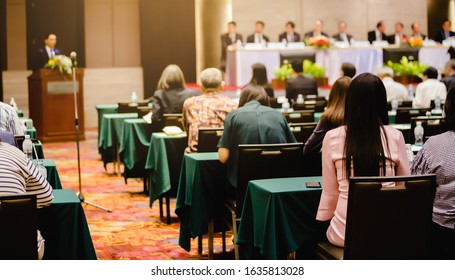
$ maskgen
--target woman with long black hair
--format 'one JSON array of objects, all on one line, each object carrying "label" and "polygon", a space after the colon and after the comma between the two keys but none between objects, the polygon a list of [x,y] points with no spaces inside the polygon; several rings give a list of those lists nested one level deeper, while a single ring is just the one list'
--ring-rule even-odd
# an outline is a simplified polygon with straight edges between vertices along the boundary
[{"label": "woman with long black hair", "polygon": [[316,219],[322,221],[331,221],[326,233],[329,242],[340,247],[344,246],[349,180],[350,176],[401,176],[410,175],[410,169],[404,139],[401,132],[388,125],[388,113],[385,87],[379,78],[371,74],[365,73],[352,80],[347,93],[344,117],[344,125],[328,132],[324,139],[322,149],[322,160],[323,190]]}]

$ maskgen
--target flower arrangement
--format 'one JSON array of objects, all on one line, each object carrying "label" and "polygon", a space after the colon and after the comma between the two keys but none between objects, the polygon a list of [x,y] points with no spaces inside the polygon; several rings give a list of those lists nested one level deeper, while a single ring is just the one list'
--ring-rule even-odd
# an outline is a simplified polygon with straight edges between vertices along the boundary
[{"label": "flower arrangement", "polygon": [[45,66],[45,68],[53,69],[58,69],[59,71],[62,75],[66,74],[71,75],[72,73],[72,62],[70,58],[64,55],[57,55],[50,59],[49,60]]},{"label": "flower arrangement", "polygon": [[290,64],[286,61],[284,61],[283,65],[280,67],[275,68],[274,71],[276,79],[283,80],[283,81],[289,78],[290,78],[293,73],[292,65]]},{"label": "flower arrangement", "polygon": [[412,37],[411,36],[408,40],[408,43],[410,47],[421,47],[423,45],[423,41],[422,38]]},{"label": "flower arrangement", "polygon": [[304,73],[313,77],[314,78],[321,78],[325,76],[325,73],[326,69],[318,64],[312,62],[308,60],[304,60],[303,63],[303,67]]},{"label": "flower arrangement", "polygon": [[387,66],[393,69],[394,73],[394,74],[399,76],[402,75],[415,76],[422,77],[423,72],[427,67],[426,65],[421,63],[417,61],[409,61],[407,57],[403,56],[400,61],[400,63],[393,63],[392,61],[388,61]]},{"label": "flower arrangement", "polygon": [[306,41],[306,45],[316,47],[314,48],[321,49],[326,49],[330,47],[330,42],[329,38],[326,37],[321,35],[322,36],[317,36],[309,38]]}]

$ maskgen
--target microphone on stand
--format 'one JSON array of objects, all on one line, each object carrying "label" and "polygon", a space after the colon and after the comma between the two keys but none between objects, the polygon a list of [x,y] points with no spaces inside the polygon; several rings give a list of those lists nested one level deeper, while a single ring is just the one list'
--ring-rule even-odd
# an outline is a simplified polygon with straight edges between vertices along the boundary
[{"label": "microphone on stand", "polygon": [[70,57],[72,61],[73,68],[77,67],[77,53],[74,51],[73,50],[70,54]]}]

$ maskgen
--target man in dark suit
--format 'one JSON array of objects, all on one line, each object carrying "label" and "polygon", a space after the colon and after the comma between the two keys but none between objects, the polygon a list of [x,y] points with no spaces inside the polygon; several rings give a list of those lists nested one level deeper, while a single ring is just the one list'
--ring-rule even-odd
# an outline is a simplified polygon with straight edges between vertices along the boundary
[{"label": "man in dark suit", "polygon": [[50,33],[45,36],[44,41],[45,46],[42,48],[38,49],[35,59],[34,65],[34,69],[32,70],[36,70],[42,68],[46,65],[49,60],[55,56],[60,54],[60,51],[57,49],[55,47],[57,43],[57,37],[54,33]]},{"label": "man in dark suit", "polygon": [[232,45],[235,45],[237,41],[243,42],[242,41],[242,35],[236,32],[236,22],[232,21],[228,23],[228,32],[222,35],[221,36],[221,43],[222,47],[221,52],[222,56],[221,57],[221,70],[225,72],[226,64],[226,60],[227,48]]},{"label": "man in dark suit", "polygon": [[402,22],[398,22],[396,23],[395,24],[395,32],[394,34],[389,36],[388,39],[389,44],[395,45],[399,46],[402,42],[406,42],[407,41],[407,37],[403,32],[403,30],[404,26]]},{"label": "man in dark suit", "polygon": [[263,34],[265,23],[262,21],[257,21],[255,24],[255,32],[249,36],[247,38],[247,43],[256,43],[261,44],[269,42],[269,38]]},{"label": "man in dark suit", "polygon": [[306,95],[317,95],[318,91],[317,84],[315,80],[311,78],[304,77],[303,72],[303,64],[302,60],[295,60],[291,62],[294,73],[295,71],[295,77],[286,83],[286,97],[291,103],[296,100],[299,94]]},{"label": "man in dark suit", "polygon": [[452,59],[451,61],[447,62],[444,69],[444,78],[441,79],[441,82],[444,83],[448,92],[454,85],[455,87],[455,63]]},{"label": "man in dark suit", "polygon": [[434,40],[437,42],[441,43],[445,40],[451,37],[455,36],[455,32],[451,31],[451,21],[448,19],[444,19],[442,23],[442,29],[437,33],[436,34]]},{"label": "man in dark suit", "polygon": [[312,31],[306,33],[304,37],[306,38],[310,38],[318,36],[324,36],[328,38],[329,36],[328,34],[322,31],[323,25],[323,21],[319,19],[315,21],[314,26]]},{"label": "man in dark suit", "polygon": [[370,43],[370,44],[374,42],[375,41],[380,41],[387,40],[387,37],[385,33],[385,25],[384,21],[379,21],[376,26],[376,29],[369,32],[368,33],[368,40]]},{"label": "man in dark suit", "polygon": [[288,21],[285,26],[285,32],[281,33],[279,36],[279,42],[283,42],[284,41],[288,43],[289,42],[300,42],[301,40],[301,38],[300,34],[295,32],[295,23],[291,21]]},{"label": "man in dark suit", "polygon": [[347,28],[347,26],[346,22],[342,21],[341,20],[338,24],[338,29],[339,33],[335,34],[333,37],[336,41],[340,41],[350,43],[351,39],[354,37],[346,32]]},{"label": "man in dark suit", "polygon": [[426,35],[422,34],[420,30],[420,26],[418,22],[413,22],[411,25],[412,33],[409,37],[420,38],[423,40],[424,40],[426,39]]}]

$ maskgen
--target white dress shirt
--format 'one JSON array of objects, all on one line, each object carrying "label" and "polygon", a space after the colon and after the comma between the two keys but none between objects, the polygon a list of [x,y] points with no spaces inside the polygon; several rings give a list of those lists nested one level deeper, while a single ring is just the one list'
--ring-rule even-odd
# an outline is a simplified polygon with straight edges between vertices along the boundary
[{"label": "white dress shirt", "polygon": [[346,33],[340,33],[340,37],[342,41],[346,42],[350,42],[349,41],[348,37]]},{"label": "white dress shirt", "polygon": [[55,55],[55,53],[54,49],[52,49],[46,45],[45,48],[49,58],[53,58]]},{"label": "white dress shirt", "polygon": [[429,79],[417,85],[416,89],[415,98],[413,102],[413,108],[429,108],[432,100],[434,100],[438,95],[441,100],[445,100],[447,95],[447,90],[445,85],[441,82],[435,79]]},{"label": "white dress shirt", "polygon": [[265,41],[263,37],[263,34],[257,33],[255,33],[254,36],[254,42],[257,43],[264,43]]},{"label": "white dress shirt", "polygon": [[386,90],[387,98],[388,103],[389,102],[395,99],[399,101],[404,101],[408,99],[408,91],[406,87],[402,84],[394,81],[391,77],[387,77],[382,80]]},{"label": "white dress shirt", "polygon": [[382,38],[382,33],[378,30],[377,29],[375,30],[376,36],[376,41],[381,41],[386,39],[384,38]]}]

